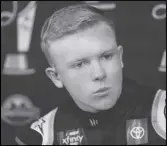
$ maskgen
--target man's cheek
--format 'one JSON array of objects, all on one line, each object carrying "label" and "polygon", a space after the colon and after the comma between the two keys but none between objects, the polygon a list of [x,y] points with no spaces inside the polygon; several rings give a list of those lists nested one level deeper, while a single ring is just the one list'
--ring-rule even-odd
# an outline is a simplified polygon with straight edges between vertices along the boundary
[{"label": "man's cheek", "polygon": [[68,86],[72,87],[70,88],[75,88],[76,90],[79,89],[77,90],[81,89],[80,90],[82,89],[84,85],[84,81],[82,77],[76,76],[71,76],[66,79],[68,79],[67,83],[68,81]]},{"label": "man's cheek", "polygon": [[122,76],[122,72],[120,71],[115,72],[117,71],[113,72],[115,71],[108,71],[107,74],[107,81],[112,82],[118,82],[116,81],[120,80],[121,76]]},{"label": "man's cheek", "polygon": [[114,72],[110,73],[107,75],[107,84],[111,85],[115,85],[121,82],[122,80],[122,74],[123,73],[119,72],[112,73]]},{"label": "man's cheek", "polygon": [[65,73],[68,79],[72,80],[74,80],[72,81],[77,80],[83,76],[82,72],[78,70],[74,69],[70,69],[69,71],[65,71],[67,72]]},{"label": "man's cheek", "polygon": [[107,75],[112,76],[113,76],[122,71],[121,64],[114,62],[116,63],[113,62],[111,63],[110,63],[105,66],[105,70],[107,74]]}]

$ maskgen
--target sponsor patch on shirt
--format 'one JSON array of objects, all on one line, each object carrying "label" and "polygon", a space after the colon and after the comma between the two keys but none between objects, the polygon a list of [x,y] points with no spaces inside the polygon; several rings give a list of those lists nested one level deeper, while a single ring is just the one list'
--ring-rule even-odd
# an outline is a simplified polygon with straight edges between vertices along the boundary
[{"label": "sponsor patch on shirt", "polygon": [[76,129],[70,130],[58,132],[57,135],[57,139],[60,145],[83,145],[87,144],[87,142],[84,132],[82,128],[80,128]]},{"label": "sponsor patch on shirt", "polygon": [[130,145],[135,145],[144,144],[148,143],[148,135],[147,124],[147,120],[146,118],[144,119],[135,119],[127,120],[126,125],[126,132],[127,144]]}]

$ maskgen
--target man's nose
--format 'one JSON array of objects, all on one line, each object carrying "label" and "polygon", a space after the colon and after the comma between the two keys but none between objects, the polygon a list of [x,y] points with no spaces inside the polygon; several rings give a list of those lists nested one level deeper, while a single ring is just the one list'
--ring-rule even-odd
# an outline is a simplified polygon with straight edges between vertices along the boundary
[{"label": "man's nose", "polygon": [[106,78],[106,74],[104,69],[99,62],[96,62],[92,63],[93,68],[92,66],[92,80],[95,81],[102,81]]}]

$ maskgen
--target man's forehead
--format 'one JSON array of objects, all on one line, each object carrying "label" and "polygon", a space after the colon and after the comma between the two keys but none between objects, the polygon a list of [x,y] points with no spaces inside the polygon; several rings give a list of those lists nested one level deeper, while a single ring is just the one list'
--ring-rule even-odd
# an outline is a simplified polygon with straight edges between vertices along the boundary
[{"label": "man's forehead", "polygon": [[51,53],[59,54],[59,55],[63,53],[68,54],[75,53],[77,56],[77,54],[88,53],[90,54],[94,52],[101,52],[111,50],[113,50],[118,47],[117,46],[115,39],[109,38],[105,38],[102,36],[101,38],[95,37],[96,38],[89,36],[90,37],[86,36],[87,37],[78,37],[80,38],[74,37],[75,38],[70,37],[66,40],[65,40],[60,43],[56,43],[52,44],[50,49],[51,51]]},{"label": "man's forehead", "polygon": [[84,49],[84,47],[80,48],[70,49],[65,49],[67,50],[62,49],[62,51],[60,48],[60,52],[57,52],[56,55],[52,55],[57,61],[62,63],[63,62],[66,64],[71,64],[78,61],[89,60],[90,62],[93,59],[97,59],[103,55],[104,54],[110,53],[114,54],[118,52],[117,46],[113,47],[101,47],[97,49],[95,48]]},{"label": "man's forehead", "polygon": [[109,50],[114,50],[118,47],[117,46],[115,38],[115,35],[113,31],[105,26],[101,25],[98,26],[76,34],[65,37],[57,41],[53,42],[50,43],[50,53],[54,56],[60,58],[60,56],[65,57],[65,60],[69,60],[68,59],[72,60],[76,60],[82,58],[87,58],[92,56],[99,55],[99,54]]}]

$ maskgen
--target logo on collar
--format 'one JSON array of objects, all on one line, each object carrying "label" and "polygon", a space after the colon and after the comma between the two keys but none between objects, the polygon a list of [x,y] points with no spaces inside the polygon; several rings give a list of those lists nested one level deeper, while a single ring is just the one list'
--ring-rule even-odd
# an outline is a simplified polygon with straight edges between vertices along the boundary
[{"label": "logo on collar", "polygon": [[57,135],[58,141],[60,145],[82,145],[87,144],[87,142],[84,132],[82,128],[78,128],[78,129],[63,131],[57,133]]},{"label": "logo on collar", "polygon": [[98,124],[98,120],[93,119],[89,119],[90,124],[92,127],[96,127]]},{"label": "logo on collar", "polygon": [[144,144],[148,143],[148,137],[147,124],[147,120],[146,118],[144,119],[135,119],[127,120],[126,123],[126,133],[127,143],[128,145],[132,145],[133,143],[133,145]]}]

